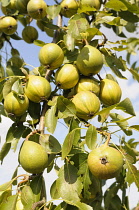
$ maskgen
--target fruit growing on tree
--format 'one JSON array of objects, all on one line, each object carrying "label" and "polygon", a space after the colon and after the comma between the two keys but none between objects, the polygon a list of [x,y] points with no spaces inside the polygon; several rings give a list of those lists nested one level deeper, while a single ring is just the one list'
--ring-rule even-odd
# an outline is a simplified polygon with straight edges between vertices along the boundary
[{"label": "fruit growing on tree", "polygon": [[89,153],[88,160],[88,164],[89,168],[93,175],[100,179],[109,179],[113,178],[117,176],[121,170],[124,162],[123,159],[123,155],[117,149],[107,146],[109,145],[104,144],[99,147],[94,149]]},{"label": "fruit growing on tree", "polygon": [[75,92],[77,93],[81,91],[87,91],[87,90],[92,92],[96,94],[97,96],[99,95],[100,87],[98,82],[93,79],[86,77],[84,77],[80,79],[75,88]]},{"label": "fruit growing on tree", "polygon": [[38,39],[38,32],[36,28],[32,26],[27,26],[23,29],[22,33],[22,37],[25,42],[29,43],[29,44],[34,42],[34,40]]},{"label": "fruit growing on tree", "polygon": [[19,13],[23,14],[27,14],[27,5],[29,1],[30,0],[16,0],[16,7],[19,12]]},{"label": "fruit growing on tree", "polygon": [[38,174],[42,172],[46,168],[48,160],[48,156],[44,148],[39,144],[35,142],[31,141],[24,141],[24,142],[21,148],[19,155],[19,162],[25,171],[26,171],[33,174]]},{"label": "fruit growing on tree", "polygon": [[30,0],[27,5],[27,10],[29,15],[34,19],[43,19],[46,15],[47,3],[46,5],[45,1],[41,0]]},{"label": "fruit growing on tree", "polygon": [[113,80],[108,79],[104,79],[100,81],[100,96],[99,94],[100,99],[104,105],[108,106],[118,103],[120,101],[122,93],[121,89],[117,82],[116,82]]},{"label": "fruit growing on tree", "polygon": [[10,117],[11,116],[20,116],[24,114],[27,110],[29,105],[29,103],[28,99],[26,95],[18,95],[12,91],[9,94],[8,93],[4,99],[4,108]]},{"label": "fruit growing on tree", "polygon": [[61,14],[66,17],[69,18],[73,15],[77,13],[78,6],[78,2],[75,0],[63,0],[60,5],[61,5]]},{"label": "fruit growing on tree", "polygon": [[98,10],[100,9],[101,4],[101,0],[80,0],[81,7],[82,6],[88,6],[93,7]]},{"label": "fruit growing on tree", "polygon": [[76,108],[77,113],[76,113],[79,118],[87,120],[92,118],[95,114],[95,113],[99,111],[100,107],[100,102],[97,96],[93,93],[89,91],[82,91],[78,93],[73,97],[72,101],[74,104]]},{"label": "fruit growing on tree", "polygon": [[41,64],[45,66],[49,69],[52,70],[56,69],[62,65],[64,58],[64,54],[62,50],[57,44],[53,43],[50,43],[45,45],[40,49],[39,54],[39,59]]},{"label": "fruit growing on tree", "polygon": [[79,79],[79,75],[78,70],[75,65],[69,64],[65,64],[65,65],[61,67],[61,68],[56,71],[55,77],[56,85],[61,88],[64,89],[69,89],[75,86],[77,83]]},{"label": "fruit growing on tree", "polygon": [[50,84],[44,77],[32,75],[29,75],[27,79],[27,82],[24,89],[25,91],[26,96],[32,101],[36,103],[38,103],[42,101],[47,99],[50,96],[51,92],[51,88]]},{"label": "fruit growing on tree", "polygon": [[103,59],[102,55],[100,51],[94,47],[90,45],[87,45],[83,47],[80,52],[77,58],[76,64],[80,72],[81,73],[86,76],[93,75],[94,75],[100,72],[101,69],[103,65]]},{"label": "fruit growing on tree", "polygon": [[3,14],[8,15],[12,14],[16,12],[16,0],[10,0],[9,4],[6,6],[2,6],[2,3],[1,5],[1,9],[3,13]]},{"label": "fruit growing on tree", "polygon": [[15,33],[17,29],[17,21],[15,20],[16,19],[10,16],[6,16],[0,19],[0,30],[4,33],[8,35],[11,35]]}]

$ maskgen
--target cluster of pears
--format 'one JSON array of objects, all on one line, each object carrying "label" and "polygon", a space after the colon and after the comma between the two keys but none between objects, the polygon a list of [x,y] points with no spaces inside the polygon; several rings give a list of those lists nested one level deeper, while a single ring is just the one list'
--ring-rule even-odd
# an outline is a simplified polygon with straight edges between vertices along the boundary
[{"label": "cluster of pears", "polygon": [[[5,16],[0,18],[0,31],[6,34],[7,35],[11,35],[15,33],[17,29],[17,20],[14,16],[14,14],[18,14],[27,15],[32,18],[36,20],[39,27],[40,28],[41,21],[42,19],[47,17],[47,8],[49,7],[44,0],[11,0],[8,2],[10,3],[5,6],[4,7],[1,3],[1,9]],[[73,15],[77,13],[78,8],[81,7],[85,6],[91,8],[95,8],[93,9],[99,10],[101,6],[101,0],[82,0],[78,1],[74,0],[64,0],[60,2],[61,9],[60,13],[65,17],[69,18]],[[35,27],[31,26],[28,26],[23,30],[22,35],[23,40],[27,42],[27,43],[31,43],[38,38],[38,33]]]},{"label": "cluster of pears", "polygon": [[[119,102],[121,98],[121,90],[119,85],[115,81],[108,79],[103,79],[99,81],[94,79],[93,76],[99,73],[103,65],[103,57],[100,51],[96,48],[90,45],[85,45],[78,54],[77,59],[75,63],[67,63],[63,64],[64,58],[64,53],[61,47],[54,43],[45,44],[40,50],[38,56],[40,62],[43,66],[51,71],[56,70],[55,75],[55,84],[60,88],[64,90],[68,90],[73,89],[74,93],[74,98],[73,96],[72,101],[75,105],[77,112],[77,116],[82,119],[86,120],[91,119],[100,108],[101,103],[107,106],[113,105]],[[26,78],[26,82],[23,95],[17,95],[13,92],[11,92],[5,97],[4,104],[5,109],[8,113],[13,114],[19,116],[23,114],[28,108],[29,100],[38,103],[48,99],[51,93],[51,87],[50,83],[44,77],[40,76],[32,75],[27,75]]]}]

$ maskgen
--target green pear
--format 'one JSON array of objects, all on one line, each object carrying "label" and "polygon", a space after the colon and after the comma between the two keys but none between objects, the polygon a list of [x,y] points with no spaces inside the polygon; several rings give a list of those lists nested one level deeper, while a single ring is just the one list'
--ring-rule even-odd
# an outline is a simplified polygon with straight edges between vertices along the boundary
[{"label": "green pear", "polygon": [[22,146],[19,155],[19,162],[24,170],[30,173],[34,174],[38,174],[42,172],[46,168],[48,160],[48,156],[44,148],[39,144],[35,142],[31,141],[25,141]]}]

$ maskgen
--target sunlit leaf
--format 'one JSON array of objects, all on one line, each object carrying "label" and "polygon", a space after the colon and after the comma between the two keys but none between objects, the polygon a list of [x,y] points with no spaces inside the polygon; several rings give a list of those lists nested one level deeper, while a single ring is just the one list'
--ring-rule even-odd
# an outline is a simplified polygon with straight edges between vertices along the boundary
[{"label": "sunlit leaf", "polygon": [[111,0],[107,2],[105,6],[108,8],[114,9],[115,11],[119,11],[123,10],[123,11],[127,10],[127,9],[126,5],[119,0]]},{"label": "sunlit leaf", "polygon": [[133,129],[135,129],[133,130],[139,131],[139,125],[133,125],[128,128]]},{"label": "sunlit leaf", "polygon": [[71,116],[75,116],[76,118],[76,111],[75,106],[71,101],[67,99],[62,96],[60,96],[59,98],[58,96],[57,105],[58,109],[59,109],[63,116],[63,118],[65,118]]},{"label": "sunlit leaf", "polygon": [[62,159],[64,159],[69,153],[70,152],[73,145],[74,143],[75,145],[75,141],[77,143],[80,137],[78,130],[78,128],[76,128],[69,133],[67,135],[64,141],[62,148]]},{"label": "sunlit leaf", "polygon": [[6,209],[15,210],[16,208],[16,204],[18,196],[18,194],[14,195],[8,197],[6,202],[4,202],[0,205],[0,209],[3,210],[8,210]]},{"label": "sunlit leaf", "polygon": [[46,10],[48,17],[48,18],[53,19],[60,13],[61,7],[60,5],[49,5]]},{"label": "sunlit leaf", "polygon": [[132,104],[129,98],[127,98],[125,99],[118,104],[117,103],[116,109],[119,109],[123,111],[128,114],[135,116],[136,115]]},{"label": "sunlit leaf", "polygon": [[81,180],[77,175],[77,170],[74,166],[70,164],[65,164],[60,170],[58,175],[59,177],[56,182],[57,187],[59,195],[64,199],[68,201],[75,202],[75,203],[80,200],[79,197],[80,194],[82,189],[82,185]]},{"label": "sunlit leaf", "polygon": [[92,125],[91,124],[87,130],[85,138],[86,143],[89,149],[91,149],[91,150],[95,148],[96,143],[97,139],[97,132],[96,128]]},{"label": "sunlit leaf", "polygon": [[132,131],[129,129],[128,128],[128,124],[127,120],[131,118],[131,117],[126,119],[122,116],[116,113],[110,113],[110,117],[112,118],[112,122],[111,120],[112,124],[114,121],[123,131],[126,135],[132,135]]},{"label": "sunlit leaf", "polygon": [[1,149],[0,154],[0,161],[3,162],[3,160],[6,156],[10,150],[11,146],[11,143],[4,143]]},{"label": "sunlit leaf", "polygon": [[53,153],[52,154],[56,153],[56,154],[60,152],[61,150],[61,146],[58,140],[53,136],[49,134],[44,134],[40,136],[40,143],[46,150],[49,154]]},{"label": "sunlit leaf", "polygon": [[51,106],[47,111],[45,115],[45,125],[47,128],[47,129],[50,133],[54,133],[54,132],[56,128],[58,117],[56,116],[57,106],[55,105],[53,106]]}]

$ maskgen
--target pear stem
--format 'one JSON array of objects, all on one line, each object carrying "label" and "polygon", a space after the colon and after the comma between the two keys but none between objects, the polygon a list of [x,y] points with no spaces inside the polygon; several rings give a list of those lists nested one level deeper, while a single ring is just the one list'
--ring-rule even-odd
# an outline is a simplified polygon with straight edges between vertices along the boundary
[{"label": "pear stem", "polygon": [[26,136],[25,141],[28,141],[30,137],[37,133],[40,133],[40,130],[36,130],[31,132]]},{"label": "pear stem", "polygon": [[107,138],[104,144],[106,146],[108,146],[109,143],[111,138],[111,134],[107,132],[98,130],[99,133],[105,136],[107,136]]}]

